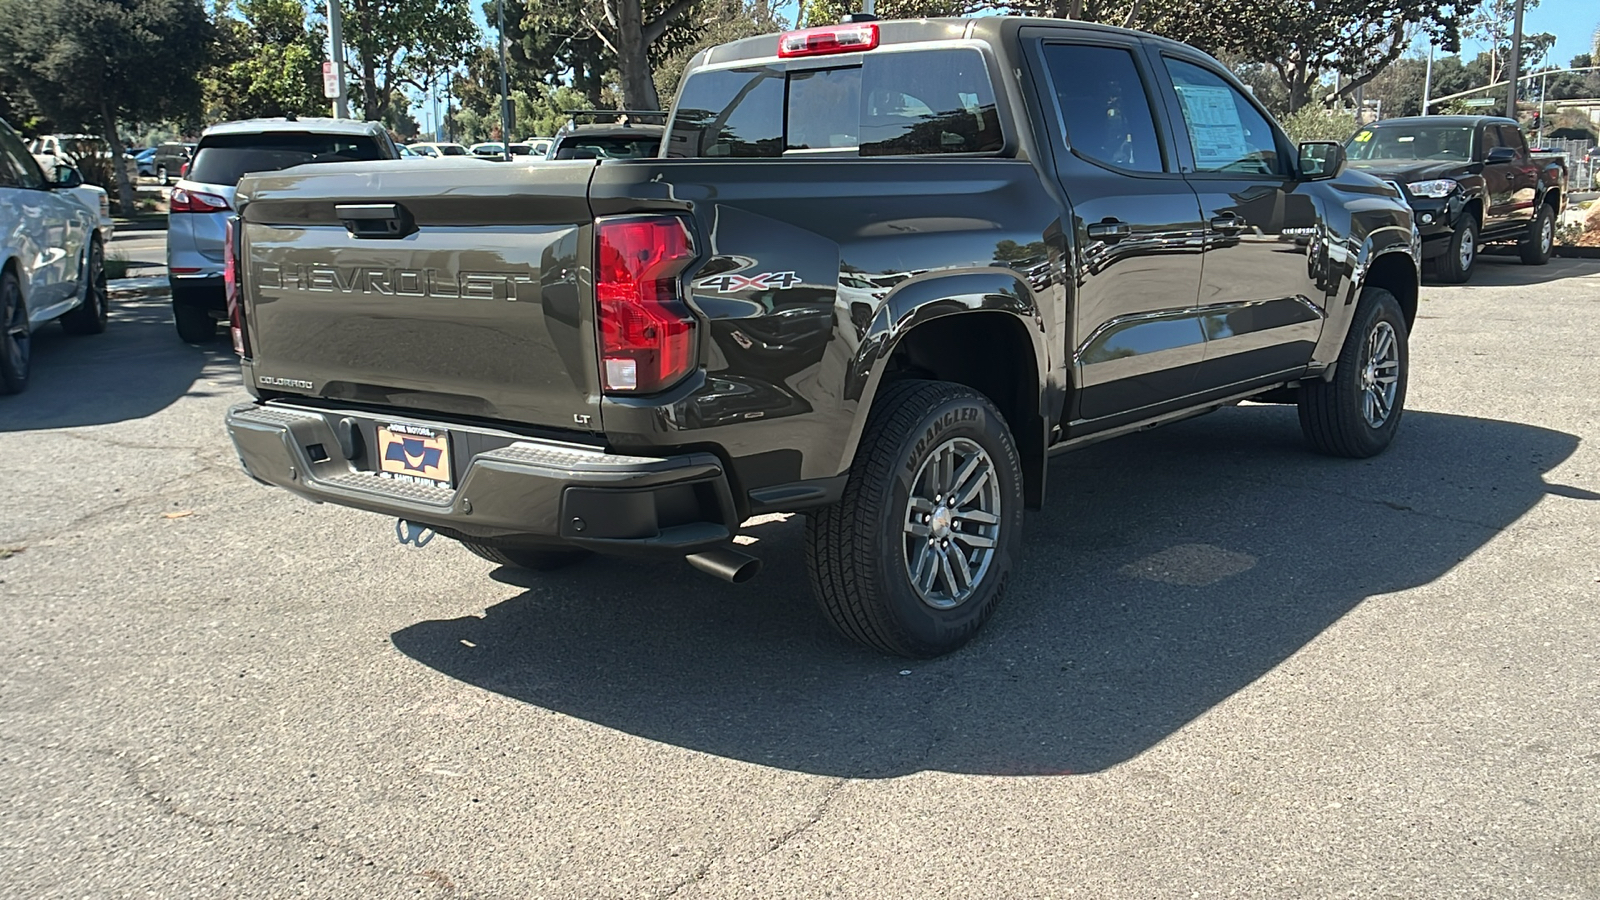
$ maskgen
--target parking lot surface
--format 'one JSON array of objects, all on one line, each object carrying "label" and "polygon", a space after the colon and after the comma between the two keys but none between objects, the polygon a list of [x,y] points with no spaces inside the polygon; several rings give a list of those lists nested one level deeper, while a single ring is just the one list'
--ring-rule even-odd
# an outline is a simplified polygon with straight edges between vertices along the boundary
[{"label": "parking lot surface", "polygon": [[1248,405],[1063,456],[1052,463],[1049,508],[1029,515],[1026,542],[1004,608],[971,646],[945,659],[914,663],[877,656],[834,637],[810,606],[797,516],[747,526],[767,570],[750,586],[725,585],[676,562],[597,560],[545,576],[497,568],[442,538],[421,551],[397,545],[391,519],[311,503],[257,485],[240,472],[222,428],[223,409],[244,396],[231,354],[179,344],[162,299],[124,301],[103,337],[36,336],[33,386],[0,402],[0,796],[0,881],[14,897],[1489,897],[1600,897],[1600,390],[1600,263],[1559,259],[1538,270],[1487,257],[1470,287],[1425,286],[1412,348],[1412,391],[1398,441],[1384,457],[1352,463],[1306,452],[1292,407]]}]

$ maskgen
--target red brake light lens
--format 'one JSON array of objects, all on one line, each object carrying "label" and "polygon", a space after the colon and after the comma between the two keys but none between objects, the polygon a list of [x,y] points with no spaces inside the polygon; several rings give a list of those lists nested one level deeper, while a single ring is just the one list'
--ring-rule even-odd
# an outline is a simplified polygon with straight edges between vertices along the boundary
[{"label": "red brake light lens", "polygon": [[778,57],[789,58],[853,52],[875,49],[879,44],[879,29],[877,23],[857,23],[799,30],[782,34],[779,40]]},{"label": "red brake light lens", "polygon": [[221,196],[182,188],[173,188],[169,198],[169,213],[211,213],[231,210],[227,200]]},{"label": "red brake light lens", "polygon": [[649,393],[669,387],[693,369],[694,319],[681,302],[678,277],[694,258],[693,242],[686,223],[675,215],[598,220],[596,227],[595,287],[601,349],[601,382],[606,393]]},{"label": "red brake light lens", "polygon": [[242,357],[249,357],[250,350],[241,295],[240,266],[240,246],[239,221],[237,217],[230,217],[226,223],[224,247],[224,282],[226,306],[229,318],[233,348],[236,354]]}]

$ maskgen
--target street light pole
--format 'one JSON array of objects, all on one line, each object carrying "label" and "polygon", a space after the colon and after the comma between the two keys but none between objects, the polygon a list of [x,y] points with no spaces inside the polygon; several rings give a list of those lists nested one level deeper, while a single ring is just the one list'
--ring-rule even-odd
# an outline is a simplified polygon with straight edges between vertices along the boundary
[{"label": "street light pole", "polygon": [[1429,52],[1425,74],[1425,81],[1423,90],[1422,105],[1422,114],[1426,115],[1430,105],[1431,91],[1431,80],[1435,49],[1434,43],[1430,38]]},{"label": "street light pole", "polygon": [[509,161],[511,157],[510,144],[511,115],[509,97],[503,10],[504,0],[497,0],[497,24],[498,30],[501,100],[502,137],[503,155],[504,160]]},{"label": "street light pole", "polygon": [[330,38],[330,58],[333,68],[337,86],[337,94],[333,99],[333,112],[334,118],[350,118],[348,103],[344,64],[340,7],[339,0],[327,0]]},{"label": "street light pole", "polygon": [[1517,117],[1516,103],[1520,79],[1521,49],[1525,0],[1517,0],[1515,8],[1514,27],[1508,70],[1509,85],[1506,112],[1506,116],[1513,119]]}]

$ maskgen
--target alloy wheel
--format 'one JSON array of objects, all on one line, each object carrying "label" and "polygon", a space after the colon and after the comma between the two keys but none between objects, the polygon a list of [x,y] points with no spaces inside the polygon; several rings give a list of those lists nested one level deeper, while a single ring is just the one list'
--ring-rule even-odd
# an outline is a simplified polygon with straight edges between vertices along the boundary
[{"label": "alloy wheel", "polygon": [[923,463],[913,481],[904,518],[904,557],[907,575],[923,603],[944,611],[959,606],[973,596],[993,561],[1002,520],[1000,481],[991,456],[974,440],[954,438],[939,445]]},{"label": "alloy wheel", "polygon": [[1372,429],[1381,429],[1393,413],[1398,387],[1400,365],[1397,335],[1392,325],[1386,321],[1378,321],[1369,334],[1363,356],[1361,377],[1362,415]]}]

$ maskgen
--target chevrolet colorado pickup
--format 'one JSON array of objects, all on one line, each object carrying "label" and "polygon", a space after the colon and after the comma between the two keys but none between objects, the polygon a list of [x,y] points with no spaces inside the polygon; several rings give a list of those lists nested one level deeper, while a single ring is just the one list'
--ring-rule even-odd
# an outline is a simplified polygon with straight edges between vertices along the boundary
[{"label": "chevrolet colorado pickup", "polygon": [[931,657],[963,645],[996,610],[1019,552],[1024,507],[1039,507],[1051,454],[1253,399],[1297,403],[1308,443],[1327,454],[1367,458],[1388,446],[1401,420],[1407,381],[1407,336],[1417,310],[1418,242],[1410,211],[1390,185],[1345,168],[1340,144],[1295,145],[1221,65],[1185,45],[1130,31],[1058,21],[1000,17],[965,20],[867,21],[743,40],[700,52],[687,70],[657,158],[500,167],[371,163],[257,174],[242,181],[228,273],[232,332],[254,400],[231,408],[226,425],[248,474],[311,499],[379,512],[457,540],[493,562],[539,570],[584,552],[675,555],[734,582],[757,567],[731,540],[753,514],[803,512],[811,585],[825,615],[842,634],[888,653]]},{"label": "chevrolet colorado pickup", "polygon": [[1551,255],[1555,228],[1565,203],[1566,166],[1558,159],[1532,156],[1518,124],[1511,118],[1475,116],[1426,116],[1384,120],[1358,130],[1345,147],[1352,167],[1398,185],[1413,209],[1423,241],[1423,257],[1441,281],[1460,284],[1470,279],[1481,243],[1503,241],[1517,243],[1524,264],[1544,265]]}]

